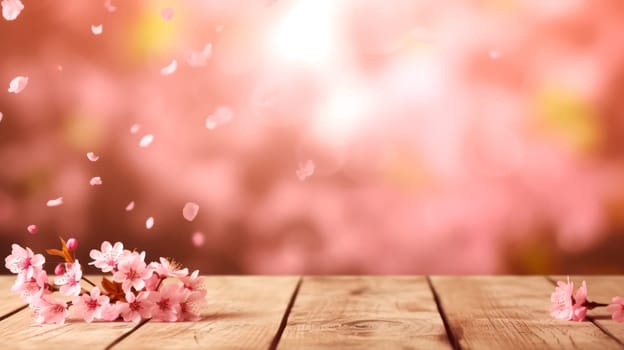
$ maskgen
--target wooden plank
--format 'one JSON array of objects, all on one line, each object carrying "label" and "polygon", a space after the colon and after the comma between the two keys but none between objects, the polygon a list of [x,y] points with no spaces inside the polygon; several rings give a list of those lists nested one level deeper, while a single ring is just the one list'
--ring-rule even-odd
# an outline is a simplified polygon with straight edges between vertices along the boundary
[{"label": "wooden plank", "polygon": [[209,349],[264,349],[268,348],[278,330],[288,304],[300,277],[224,276],[206,277],[205,284],[208,292],[207,296],[208,304],[202,311],[203,319],[199,322],[182,322],[178,323],[148,322],[116,345],[113,349],[152,349],[156,348],[177,349],[202,348]]},{"label": "wooden plank", "polygon": [[619,344],[590,322],[570,322],[553,319],[549,314],[550,298],[554,286],[542,276],[469,276],[463,277],[443,276],[434,276],[432,282],[452,331],[462,349],[546,349],[550,348],[581,349],[595,348],[606,349],[621,348]]},{"label": "wooden plank", "polygon": [[[96,322],[88,324],[83,321],[74,319],[68,319],[66,325],[55,325],[51,324],[41,325],[34,324],[30,309],[25,309],[0,322],[0,340],[3,348],[18,349],[60,349],[65,348],[88,349],[103,349],[109,344],[134,328],[137,324],[122,322]],[[95,282],[99,282],[100,278],[89,276]],[[82,284],[89,289],[88,285]]]},{"label": "wooden plank", "polygon": [[21,299],[18,294],[14,293],[10,290],[14,283],[16,279],[16,275],[7,275],[3,276],[0,276],[0,300],[3,300],[0,304],[0,319],[26,305]]},{"label": "wooden plank", "polygon": [[[570,276],[570,280],[575,283],[575,289],[581,285],[582,280],[586,280],[588,291],[588,300],[603,303],[610,303],[613,296],[619,296],[624,297],[624,276],[603,276]],[[589,311],[587,315],[597,324],[624,344],[624,324],[613,321],[609,312],[603,306]],[[553,281],[561,280],[565,281],[568,276],[551,276]]]},{"label": "wooden plank", "polygon": [[335,276],[337,277],[305,277],[291,312],[278,349],[299,349],[322,348],[351,349],[451,349],[450,345],[433,297],[425,277],[407,277]]}]

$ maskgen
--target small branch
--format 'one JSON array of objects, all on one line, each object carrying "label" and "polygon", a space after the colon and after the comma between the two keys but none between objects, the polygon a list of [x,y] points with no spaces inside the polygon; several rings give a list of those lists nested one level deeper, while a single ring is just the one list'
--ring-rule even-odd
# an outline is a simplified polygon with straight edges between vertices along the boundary
[{"label": "small branch", "polygon": [[586,301],[585,306],[589,309],[593,309],[597,307],[605,307],[609,305],[610,304],[605,303],[601,303],[595,302]]},{"label": "small branch", "polygon": [[91,281],[87,278],[83,276],[82,279],[83,280],[91,285],[91,286],[96,287],[96,284]]}]

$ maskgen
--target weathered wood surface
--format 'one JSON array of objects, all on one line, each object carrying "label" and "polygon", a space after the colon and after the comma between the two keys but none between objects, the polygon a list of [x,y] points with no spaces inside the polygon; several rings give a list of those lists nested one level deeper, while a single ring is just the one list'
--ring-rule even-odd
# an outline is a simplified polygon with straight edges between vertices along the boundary
[{"label": "weathered wood surface", "polygon": [[443,324],[426,279],[422,277],[385,277],[305,277],[292,310],[288,318],[287,325],[279,345],[279,349],[301,349],[324,348],[347,349],[451,349]]},{"label": "weathered wood surface", "polygon": [[205,280],[208,304],[202,311],[203,318],[202,322],[182,322],[176,323],[148,322],[114,347],[114,349],[187,349],[191,348],[214,349],[268,349],[276,334],[298,281],[300,277],[211,277]]},{"label": "weathered wood surface", "polygon": [[565,349],[621,349],[621,345],[590,322],[573,322],[556,320],[549,315],[550,295],[554,289],[554,285],[542,276],[464,276],[433,276],[432,283],[439,296],[442,308],[447,318],[454,337],[461,349],[546,349],[550,348]]},{"label": "weathered wood surface", "polygon": [[[308,277],[224,276],[206,276],[208,305],[202,311],[202,320],[198,322],[166,323],[148,321],[140,324],[119,322],[100,322],[89,324],[70,319],[66,325],[34,325],[29,309],[19,309],[24,305],[17,296],[9,293],[15,276],[0,276],[0,348],[15,349],[63,348],[113,349],[192,349],[196,348],[225,349],[295,349],[318,348],[351,349],[355,348],[402,349],[570,349],[579,348],[624,349],[624,324],[614,322],[604,309],[591,310],[588,322],[567,322],[553,319],[548,312],[554,280],[566,278],[557,276],[432,276],[429,284],[426,276],[358,276]],[[613,296],[624,294],[624,276],[573,276],[576,286],[583,279],[587,280],[590,300],[608,303]]]}]

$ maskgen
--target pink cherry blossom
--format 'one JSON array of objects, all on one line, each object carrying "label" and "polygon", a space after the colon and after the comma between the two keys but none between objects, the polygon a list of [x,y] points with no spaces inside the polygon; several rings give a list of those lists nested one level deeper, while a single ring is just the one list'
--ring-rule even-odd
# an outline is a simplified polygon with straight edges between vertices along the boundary
[{"label": "pink cherry blossom", "polygon": [[9,85],[8,92],[11,93],[17,94],[24,90],[28,83],[29,78],[24,76],[18,76],[14,78],[11,81]]},{"label": "pink cherry blossom", "polygon": [[100,319],[102,314],[103,307],[109,304],[109,297],[100,294],[100,290],[98,287],[94,287],[89,293],[83,293],[82,295],[75,297],[72,301],[74,314],[78,317],[82,318],[89,323],[96,319]]},{"label": "pink cherry blossom", "polygon": [[23,275],[24,279],[31,279],[41,270],[45,260],[44,256],[40,254],[34,254],[30,248],[23,248],[17,244],[12,244],[12,253],[5,258],[5,267],[15,274]]},{"label": "pink cherry blossom", "polygon": [[60,276],[64,274],[65,272],[65,265],[64,263],[61,263],[57,264],[54,270],[54,274],[58,276]]},{"label": "pink cherry blossom", "polygon": [[61,294],[68,296],[75,296],[80,293],[81,289],[80,281],[82,277],[82,273],[81,266],[78,260],[77,260],[72,263],[65,263],[65,273],[61,276],[56,278],[54,282],[55,284],[61,286],[59,290]]},{"label": "pink cherry blossom", "polygon": [[1,4],[2,8],[2,14],[6,21],[12,21],[16,19],[24,8],[24,6],[20,0],[2,0]]},{"label": "pink cherry blossom", "polygon": [[193,292],[186,290],[187,291],[184,295],[184,299],[180,302],[180,308],[178,316],[178,321],[196,321],[200,320],[201,316],[200,315],[202,307],[206,304],[205,295],[205,291],[197,291]]},{"label": "pink cherry blossom", "polygon": [[162,257],[160,257],[160,263],[156,262],[150,263],[150,267],[153,268],[156,273],[161,277],[180,277],[187,276],[189,272],[187,268],[180,269],[181,266],[175,263],[170,262],[169,260]]},{"label": "pink cherry blossom", "polygon": [[102,306],[101,315],[101,319],[104,321],[114,321],[118,319],[120,315],[121,306],[124,304],[120,302],[116,302],[118,303],[111,304],[109,303]]},{"label": "pink cherry blossom", "polygon": [[205,291],[203,283],[204,280],[203,277],[199,276],[199,270],[195,270],[190,276],[181,276],[180,279],[183,284],[183,287],[191,291]]},{"label": "pink cherry blossom", "polygon": [[611,313],[612,315],[612,319],[617,322],[624,322],[624,298],[617,296],[612,299],[612,303],[607,306],[607,311]]},{"label": "pink cherry blossom", "polygon": [[115,270],[120,258],[124,253],[123,244],[120,242],[116,242],[113,247],[109,241],[104,241],[101,245],[101,250],[92,249],[90,252],[90,256],[94,261],[90,262],[89,265],[93,265],[98,268],[103,272],[110,272]]},{"label": "pink cherry blossom", "polygon": [[33,297],[46,293],[44,289],[48,281],[47,273],[43,270],[39,270],[32,278],[27,279],[18,277],[15,283],[12,287],[11,290],[16,293],[19,293],[21,298],[26,302],[30,302]]},{"label": "pink cherry blossom", "polygon": [[35,314],[35,322],[42,324],[43,323],[47,324],[49,323],[64,324],[66,318],[68,314],[66,302],[55,298],[48,294],[42,294],[41,296],[33,299],[30,304]]},{"label": "pink cherry blossom", "polygon": [[556,289],[551,295],[551,307],[550,312],[553,317],[562,320],[566,320],[581,321],[585,319],[587,308],[585,305],[586,301],[587,291],[586,283],[584,280],[581,286],[577,291],[575,298],[573,296],[574,284],[568,280],[568,282],[558,281]]},{"label": "pink cherry blossom", "polygon": [[199,209],[199,205],[195,203],[191,202],[187,202],[183,208],[183,216],[187,221],[192,222],[196,217],[198,213]]},{"label": "pink cherry blossom", "polygon": [[167,277],[162,277],[162,278],[156,273],[154,273],[153,268],[150,266],[147,267],[150,268],[152,272],[151,276],[147,279],[145,281],[145,290],[148,291],[155,291],[158,287],[163,279]]},{"label": "pink cherry blossom", "polygon": [[67,248],[71,251],[76,250],[78,246],[78,242],[77,239],[73,238],[69,238],[66,243]]},{"label": "pink cherry blossom", "polygon": [[174,73],[177,69],[177,60],[175,59],[173,59],[169,64],[161,69],[160,72],[161,75],[170,75]]},{"label": "pink cherry blossom", "polygon": [[33,224],[32,224],[28,226],[27,225],[27,230],[30,234],[34,234],[33,235],[37,233],[37,226]]},{"label": "pink cherry blossom", "polygon": [[126,293],[125,297],[128,303],[120,303],[120,314],[126,322],[130,321],[135,322],[152,317],[152,311],[154,307],[153,302],[149,298],[149,292],[141,292],[136,296],[132,293]]},{"label": "pink cherry blossom", "polygon": [[118,270],[113,274],[113,281],[122,283],[123,290],[127,293],[133,288],[136,290],[142,290],[145,286],[145,279],[147,279],[151,276],[152,271],[148,269],[144,260],[145,256],[145,252],[138,253],[135,252],[121,257],[118,264]]},{"label": "pink cherry blossom", "polygon": [[180,304],[185,298],[185,294],[189,292],[177,284],[168,284],[161,288],[160,291],[149,292],[148,298],[154,305],[152,312],[152,319],[156,321],[164,321],[171,322],[176,321],[180,312]]}]

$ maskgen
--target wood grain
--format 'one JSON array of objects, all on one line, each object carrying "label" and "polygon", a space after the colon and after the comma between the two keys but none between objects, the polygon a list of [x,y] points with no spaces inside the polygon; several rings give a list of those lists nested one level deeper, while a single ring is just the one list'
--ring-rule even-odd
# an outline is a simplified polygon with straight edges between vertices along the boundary
[{"label": "wood grain", "polygon": [[550,294],[554,289],[553,285],[542,276],[472,276],[468,277],[448,276],[433,276],[432,283],[439,296],[442,308],[448,320],[453,333],[462,349],[586,349],[591,348],[610,349],[621,348],[619,344],[590,322],[575,322],[554,320],[549,314]]},{"label": "wood grain", "polygon": [[300,277],[267,277],[257,276],[229,277],[214,276],[206,279],[208,305],[202,311],[203,319],[199,322],[184,322],[176,323],[148,322],[112,348],[115,349],[152,349],[156,348],[171,349],[203,348],[208,349],[268,349],[276,333]]},{"label": "wood grain", "polygon": [[0,304],[0,318],[4,318],[8,314],[12,313],[26,305],[20,298],[19,295],[12,292],[11,288],[15,281],[16,277],[13,275],[8,275],[6,276],[0,276],[0,300],[3,300]]},{"label": "wood grain", "polygon": [[[613,296],[620,296],[624,297],[624,276],[606,276],[570,276],[571,281],[575,282],[575,288],[581,285],[582,280],[586,280],[588,291],[588,300],[603,303],[610,303]],[[610,334],[615,337],[624,344],[624,323],[618,323],[612,320],[609,312],[605,308],[601,307],[589,311],[587,315],[596,323]],[[565,281],[568,276],[551,276],[553,281],[560,280]]]},{"label": "wood grain", "polygon": [[[103,349],[116,339],[134,328],[137,324],[121,322],[103,322],[85,323],[84,321],[70,318],[65,325],[55,325],[51,324],[41,325],[34,324],[30,309],[25,309],[0,322],[0,340],[3,348],[20,349],[49,349],[74,348],[85,349],[89,348],[96,349]],[[92,280],[99,281],[96,277],[91,276]],[[5,279],[9,276],[2,276],[1,280]]]},{"label": "wood grain", "polygon": [[305,277],[290,315],[278,349],[299,349],[322,348],[349,349],[450,349],[446,333],[425,277],[344,277]]}]

